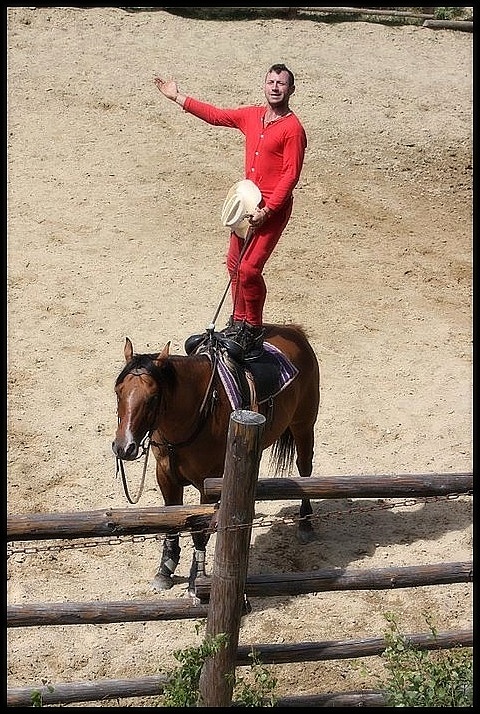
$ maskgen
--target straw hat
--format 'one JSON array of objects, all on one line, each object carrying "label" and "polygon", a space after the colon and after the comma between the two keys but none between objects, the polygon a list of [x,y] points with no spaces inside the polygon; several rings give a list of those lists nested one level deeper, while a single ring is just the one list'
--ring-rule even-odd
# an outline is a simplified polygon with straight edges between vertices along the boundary
[{"label": "straw hat", "polygon": [[247,179],[236,182],[230,189],[224,202],[221,215],[222,225],[227,226],[241,238],[245,238],[247,234],[250,224],[248,218],[254,211],[262,199],[261,193],[257,186],[250,180]]}]

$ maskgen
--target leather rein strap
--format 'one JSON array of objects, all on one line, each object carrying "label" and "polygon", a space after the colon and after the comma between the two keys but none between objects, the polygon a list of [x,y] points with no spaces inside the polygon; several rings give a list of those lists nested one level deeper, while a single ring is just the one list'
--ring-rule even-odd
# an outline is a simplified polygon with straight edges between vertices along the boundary
[{"label": "leather rein strap", "polygon": [[145,460],[140,484],[136,497],[131,496],[128,488],[125,470],[123,460],[117,457],[116,458],[116,477],[120,471],[125,495],[128,501],[133,505],[137,504],[143,492],[144,488],[146,472],[148,461],[150,438],[150,431],[142,441],[142,452],[141,456],[145,455]]}]

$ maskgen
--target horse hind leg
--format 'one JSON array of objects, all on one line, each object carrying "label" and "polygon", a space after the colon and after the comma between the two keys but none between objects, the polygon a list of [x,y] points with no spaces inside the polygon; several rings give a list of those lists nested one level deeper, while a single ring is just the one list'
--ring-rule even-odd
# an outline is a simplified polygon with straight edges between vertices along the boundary
[{"label": "horse hind leg", "polygon": [[[289,472],[296,453],[296,465],[298,472],[301,477],[311,476],[313,465],[313,451],[314,437],[313,426],[304,426],[300,423],[295,426],[291,425],[274,445],[272,452],[272,457],[276,474]],[[300,509],[300,518],[298,528],[298,538],[301,543],[305,544],[315,539],[314,531],[310,519],[313,512],[309,498],[302,498]]]},{"label": "horse hind leg", "polygon": [[[307,477],[311,476],[313,465],[314,432],[313,427],[307,431],[304,431],[300,434],[294,433],[297,454],[296,463],[297,469],[300,477]],[[311,502],[309,498],[302,498],[299,514],[298,538],[301,544],[306,544],[315,540],[315,534],[310,518],[313,513]]]},{"label": "horse hind leg", "polygon": [[298,537],[301,544],[306,544],[315,540],[316,537],[310,518],[313,512],[310,500],[311,499],[305,498],[301,500],[300,513],[299,512],[300,518],[298,530]]},{"label": "horse hind leg", "polygon": [[164,540],[163,549],[159,568],[154,578],[152,585],[153,589],[157,591],[162,591],[170,589],[173,585],[173,577],[175,570],[178,565],[180,557],[179,534],[167,535]]}]

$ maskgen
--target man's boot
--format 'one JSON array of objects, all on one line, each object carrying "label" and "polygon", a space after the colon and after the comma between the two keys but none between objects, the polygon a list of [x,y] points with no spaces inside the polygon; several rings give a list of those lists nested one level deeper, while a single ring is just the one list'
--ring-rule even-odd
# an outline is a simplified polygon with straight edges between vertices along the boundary
[{"label": "man's boot", "polygon": [[229,338],[229,342],[239,346],[238,355],[232,354],[236,359],[246,360],[258,358],[263,352],[263,342],[264,328],[260,326],[255,326],[243,321],[240,326],[233,335]]},{"label": "man's boot", "polygon": [[244,320],[237,320],[233,318],[232,314],[229,319],[225,328],[220,332],[226,337],[231,338],[236,336],[239,330],[244,324]]},{"label": "man's boot", "polygon": [[261,356],[263,352],[263,339],[265,331],[262,326],[255,326],[245,323],[244,334],[244,360],[252,360]]}]

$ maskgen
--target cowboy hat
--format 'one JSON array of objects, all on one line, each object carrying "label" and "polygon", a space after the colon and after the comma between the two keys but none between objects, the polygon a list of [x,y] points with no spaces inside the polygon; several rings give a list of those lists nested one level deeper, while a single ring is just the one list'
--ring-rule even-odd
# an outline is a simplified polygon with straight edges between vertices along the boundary
[{"label": "cowboy hat", "polygon": [[236,182],[230,189],[224,202],[221,215],[222,225],[227,226],[241,238],[245,238],[250,226],[248,219],[253,213],[263,197],[258,187],[251,181],[246,179]]}]

